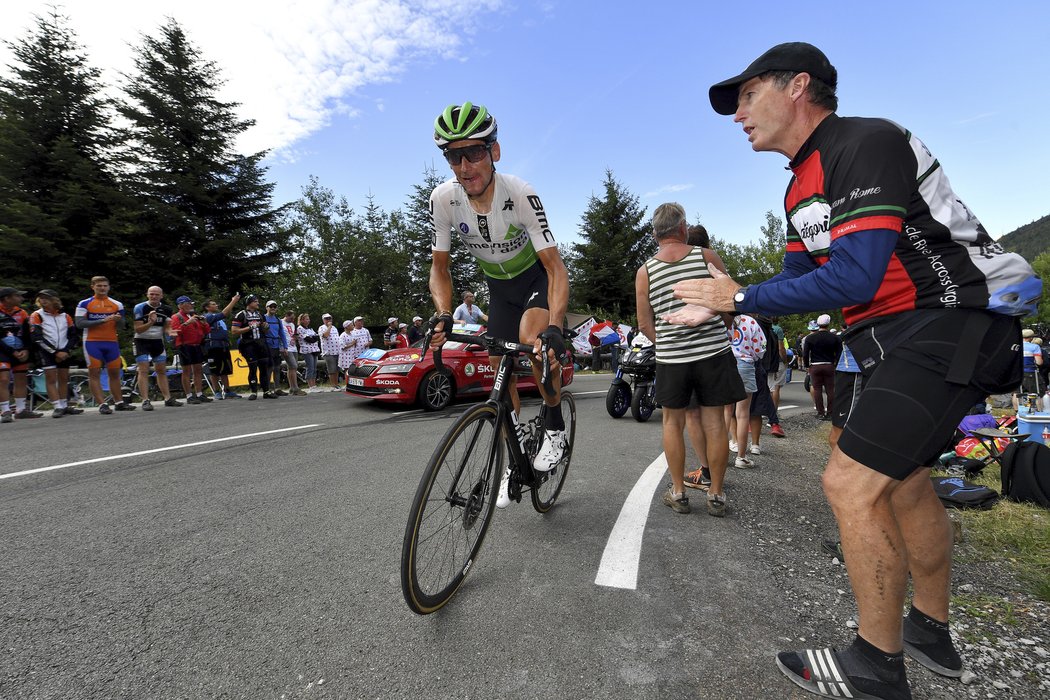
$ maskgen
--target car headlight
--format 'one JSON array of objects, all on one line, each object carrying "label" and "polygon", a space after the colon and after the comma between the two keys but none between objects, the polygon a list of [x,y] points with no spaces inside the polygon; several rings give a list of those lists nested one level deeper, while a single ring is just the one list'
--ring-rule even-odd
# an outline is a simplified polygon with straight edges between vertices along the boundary
[{"label": "car headlight", "polygon": [[394,364],[381,367],[376,374],[398,374],[407,375],[416,365],[413,363],[403,363],[401,364]]}]

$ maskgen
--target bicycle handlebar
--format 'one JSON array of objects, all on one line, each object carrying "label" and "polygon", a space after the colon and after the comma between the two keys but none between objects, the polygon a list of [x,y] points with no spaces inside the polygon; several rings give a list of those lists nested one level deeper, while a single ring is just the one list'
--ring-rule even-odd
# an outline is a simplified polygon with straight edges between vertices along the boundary
[{"label": "bicycle handlebar", "polygon": [[[533,354],[534,346],[495,338],[487,333],[477,335],[445,331],[446,342],[451,341],[487,348],[491,355],[495,351],[502,351],[517,354]],[[545,339],[541,344],[540,354],[542,364],[541,383],[549,393],[553,393],[553,386],[550,374],[549,345]],[[423,339],[423,346],[420,361],[424,359],[432,337],[435,332],[432,322]],[[433,350],[435,366],[439,371],[443,371],[444,367],[441,358],[441,346]],[[563,329],[563,334],[566,339],[570,339],[577,334]]]}]

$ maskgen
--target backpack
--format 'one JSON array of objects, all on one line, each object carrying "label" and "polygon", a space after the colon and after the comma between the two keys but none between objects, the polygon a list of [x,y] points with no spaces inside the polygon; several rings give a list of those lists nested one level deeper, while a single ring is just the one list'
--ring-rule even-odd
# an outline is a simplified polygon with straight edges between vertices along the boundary
[{"label": "backpack", "polygon": [[999,500],[999,494],[988,487],[971,483],[960,477],[930,477],[935,491],[942,504],[946,507],[990,509]]},{"label": "backpack", "polygon": [[755,317],[755,319],[765,335],[767,343],[765,353],[761,360],[761,365],[766,369],[769,374],[773,374],[778,371],[780,364],[780,349],[779,340],[773,329],[772,323],[760,317]]},{"label": "backpack", "polygon": [[1011,500],[1033,502],[1050,509],[1050,449],[1041,443],[1028,441],[1014,441],[1005,450],[1000,460],[1003,494]]}]

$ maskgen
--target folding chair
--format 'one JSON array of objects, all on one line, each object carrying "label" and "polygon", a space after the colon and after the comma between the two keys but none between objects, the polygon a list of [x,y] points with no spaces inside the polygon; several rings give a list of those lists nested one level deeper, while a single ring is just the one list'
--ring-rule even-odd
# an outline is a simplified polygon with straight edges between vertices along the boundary
[{"label": "folding chair", "polygon": [[28,408],[32,411],[45,405],[54,408],[52,403],[48,396],[46,378],[43,370],[37,369],[27,373]]}]

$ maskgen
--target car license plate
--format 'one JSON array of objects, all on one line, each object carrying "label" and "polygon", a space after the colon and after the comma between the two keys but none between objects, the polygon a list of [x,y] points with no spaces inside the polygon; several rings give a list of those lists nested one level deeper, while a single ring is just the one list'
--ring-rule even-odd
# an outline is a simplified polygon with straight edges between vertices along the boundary
[{"label": "car license plate", "polygon": [[364,379],[355,377],[348,377],[348,384],[352,386],[364,386]]}]

